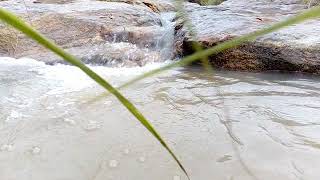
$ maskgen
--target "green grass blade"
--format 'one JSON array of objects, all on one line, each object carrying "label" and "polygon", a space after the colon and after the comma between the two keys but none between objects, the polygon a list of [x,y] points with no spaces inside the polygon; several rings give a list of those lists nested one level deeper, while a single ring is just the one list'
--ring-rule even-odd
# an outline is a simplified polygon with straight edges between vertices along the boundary
[{"label": "green grass blade", "polygon": [[165,142],[163,139],[151,124],[135,106],[115,88],[109,83],[96,73],[71,54],[68,53],[51,41],[32,28],[31,26],[27,24],[22,20],[18,17],[12,13],[0,7],[0,19],[6,23],[12,26],[16,29],[19,30],[37,42],[58,55],[68,62],[79,68],[86,74],[112,94],[137,118],[144,126],[166,149],[178,164],[185,174],[189,177],[185,169],[177,157]]},{"label": "green grass blade", "polygon": [[126,87],[136,82],[146,78],[157,74],[170,69],[190,64],[191,63],[204,57],[207,57],[211,55],[216,54],[223,51],[228,49],[237,47],[243,43],[254,40],[258,37],[271,33],[289,26],[300,23],[307,20],[316,18],[320,18],[320,5],[304,12],[296,16],[290,18],[286,20],[275,24],[267,28],[248,34],[241,37],[230,40],[220,44],[208,49],[201,51],[199,51],[176,62],[167,65],[162,67],[145,73],[132,79],[119,87],[119,89]]},{"label": "green grass blade", "polygon": [[[183,20],[184,24],[190,35],[192,39],[196,39],[197,37],[197,33],[194,27],[189,18],[184,6],[184,1],[182,0],[175,0],[175,4],[174,2],[175,7],[177,10],[177,16],[181,17]],[[204,68],[209,72],[213,72],[213,69],[209,62],[209,58],[206,56],[200,59]],[[202,51],[203,49],[199,42],[194,41],[194,42],[191,43],[192,49],[196,52]]]}]

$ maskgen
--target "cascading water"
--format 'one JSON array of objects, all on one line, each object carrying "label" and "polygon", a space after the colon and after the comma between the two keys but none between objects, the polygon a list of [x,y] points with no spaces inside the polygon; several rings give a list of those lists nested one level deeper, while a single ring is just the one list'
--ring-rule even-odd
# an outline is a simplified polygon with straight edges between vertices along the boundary
[{"label": "cascading water", "polygon": [[174,28],[175,24],[174,19],[176,13],[172,12],[168,12],[166,13],[161,13],[161,20],[163,31],[163,32],[157,41],[156,50],[157,48],[160,52],[162,59],[166,60],[171,59],[173,58],[174,54],[174,43],[175,35]]},{"label": "cascading water", "polygon": [[[143,66],[149,63],[159,62],[163,62],[174,58],[174,42],[175,38],[174,31],[175,22],[173,20],[175,16],[175,12],[169,12],[165,13],[160,13],[161,27],[155,27],[158,31],[151,36],[153,37],[146,37],[147,40],[140,42],[131,42],[132,35],[128,29],[124,28],[119,28],[119,32],[115,33],[108,34],[106,38],[109,42],[105,44],[95,47],[90,47],[91,49],[88,54],[84,56],[83,61],[90,64],[102,65],[116,67],[130,66],[135,65]],[[116,53],[120,54],[114,58]],[[111,56],[108,54],[112,54]]]}]

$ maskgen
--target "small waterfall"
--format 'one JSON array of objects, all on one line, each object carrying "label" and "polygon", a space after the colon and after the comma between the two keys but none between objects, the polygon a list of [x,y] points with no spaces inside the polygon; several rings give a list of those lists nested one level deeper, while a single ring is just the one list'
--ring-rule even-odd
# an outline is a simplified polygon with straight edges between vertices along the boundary
[{"label": "small waterfall", "polygon": [[156,47],[160,53],[162,59],[167,60],[172,59],[174,54],[174,30],[175,22],[173,22],[174,16],[175,18],[175,13],[173,12],[164,12],[166,13],[161,13],[161,20],[163,31],[162,30],[162,34],[159,38]]},{"label": "small waterfall", "polygon": [[163,62],[174,58],[174,42],[175,38],[174,29],[175,23],[173,20],[175,16],[175,12],[166,12],[160,14],[160,18],[161,26],[139,27],[140,30],[130,29],[119,27],[112,29],[111,31],[103,29],[103,34],[102,36],[105,41],[105,43],[96,47],[89,47],[90,51],[84,55],[82,59],[85,63],[103,65],[111,67],[120,67],[143,66],[150,63],[159,62]]}]

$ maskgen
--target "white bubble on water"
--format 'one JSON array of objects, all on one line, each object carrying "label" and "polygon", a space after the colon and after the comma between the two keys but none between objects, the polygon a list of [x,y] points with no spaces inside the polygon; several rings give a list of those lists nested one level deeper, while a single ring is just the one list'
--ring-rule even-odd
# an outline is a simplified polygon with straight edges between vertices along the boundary
[{"label": "white bubble on water", "polygon": [[97,121],[89,121],[89,122],[85,128],[86,130],[91,131],[96,130],[102,127],[101,126]]},{"label": "white bubble on water", "polygon": [[21,114],[19,112],[12,110],[10,116],[13,118],[17,118],[21,117]]},{"label": "white bubble on water", "polygon": [[12,110],[10,114],[6,119],[5,122],[10,123],[8,122],[13,122],[17,121],[17,119],[24,117],[26,117],[24,115],[19,112],[18,112],[14,110]]},{"label": "white bubble on water", "polygon": [[75,125],[77,123],[73,120],[68,118],[64,118],[63,121],[71,125]]},{"label": "white bubble on water", "polygon": [[114,168],[118,166],[119,164],[120,163],[116,160],[110,160],[109,163],[109,167]]},{"label": "white bubble on water", "polygon": [[177,175],[175,175],[174,177],[173,175],[173,180],[181,180],[181,177]]},{"label": "white bubble on water", "polygon": [[204,132],[209,132],[209,129],[207,128],[202,128],[201,131]]},{"label": "white bubble on water", "polygon": [[0,147],[0,151],[5,151],[12,152],[14,150],[14,146],[11,144],[5,144]]},{"label": "white bubble on water", "polygon": [[126,149],[122,152],[127,155],[128,154],[130,153],[130,150],[128,149]]},{"label": "white bubble on water", "polygon": [[112,101],[108,100],[109,101],[105,101],[104,104],[107,105],[111,105],[112,103]]},{"label": "white bubble on water", "polygon": [[55,108],[53,106],[50,106],[46,107],[46,110],[53,110]]},{"label": "white bubble on water", "polygon": [[139,161],[141,162],[145,162],[146,158],[144,157],[139,157]]},{"label": "white bubble on water", "polygon": [[33,146],[32,153],[33,154],[35,155],[40,154],[41,150],[40,147],[35,146],[34,148]]}]

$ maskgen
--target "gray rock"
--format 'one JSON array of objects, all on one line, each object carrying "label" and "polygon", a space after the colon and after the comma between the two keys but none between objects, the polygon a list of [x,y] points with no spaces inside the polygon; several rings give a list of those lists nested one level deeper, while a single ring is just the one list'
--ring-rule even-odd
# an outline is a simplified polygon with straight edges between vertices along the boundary
[{"label": "gray rock", "polygon": [[[38,0],[37,3],[27,2],[27,8],[22,1],[11,0],[7,2],[1,2],[1,6],[14,12],[21,16],[34,27],[46,36],[65,49],[89,63],[93,63],[109,65],[117,65],[117,62],[122,65],[135,65],[142,65],[149,61],[163,61],[161,54],[159,44],[161,44],[161,39],[166,30],[161,21],[160,14],[155,12],[149,7],[143,4],[134,4],[119,2],[110,2],[83,0],[78,1],[60,0]],[[62,62],[62,60],[23,35],[14,30],[3,25],[0,25],[0,56],[27,57],[34,58],[52,64],[58,62]],[[117,50],[124,55],[121,59],[118,53],[113,52]],[[127,57],[128,54],[133,57]],[[67,5],[60,3],[68,3]]]},{"label": "gray rock", "polygon": [[[219,68],[235,70],[261,71],[268,70],[295,71],[313,73],[320,73],[320,38],[319,34],[320,30],[320,20],[313,20],[301,24],[292,26],[282,30],[259,38],[255,41],[246,43],[236,48],[214,55],[210,57],[212,64]],[[230,39],[244,35],[269,26],[274,23],[284,20],[306,9],[306,5],[299,0],[229,0],[218,6],[201,6],[194,4],[188,4],[186,7],[197,34],[196,40],[187,36],[184,43],[184,54],[188,54],[192,52],[190,43],[194,41],[200,42],[204,47],[210,47]]]}]

